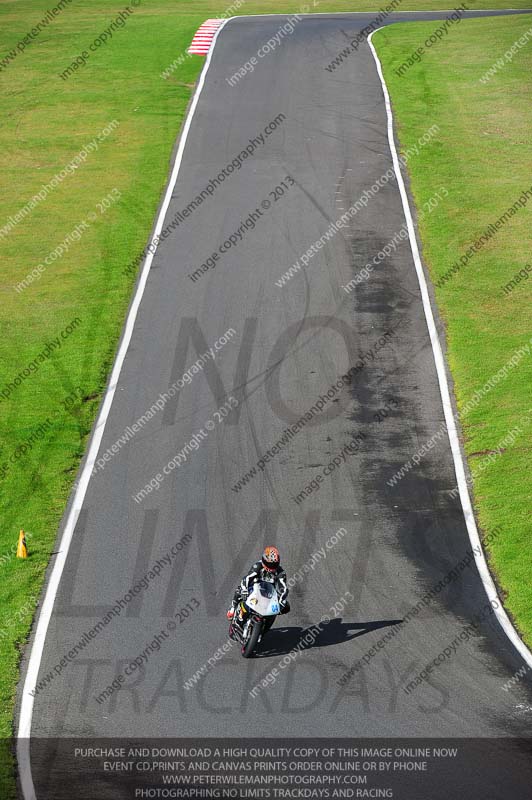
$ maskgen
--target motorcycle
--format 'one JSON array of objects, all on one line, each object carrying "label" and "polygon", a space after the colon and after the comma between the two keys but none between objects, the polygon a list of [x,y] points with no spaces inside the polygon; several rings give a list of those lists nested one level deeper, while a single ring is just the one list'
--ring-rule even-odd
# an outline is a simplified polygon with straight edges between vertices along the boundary
[{"label": "motorcycle", "polygon": [[241,653],[244,658],[250,658],[265,634],[272,626],[276,616],[280,613],[280,608],[278,595],[274,585],[266,581],[259,581],[254,584],[251,592],[241,603],[241,610],[236,613],[230,624],[229,637],[242,643]]}]

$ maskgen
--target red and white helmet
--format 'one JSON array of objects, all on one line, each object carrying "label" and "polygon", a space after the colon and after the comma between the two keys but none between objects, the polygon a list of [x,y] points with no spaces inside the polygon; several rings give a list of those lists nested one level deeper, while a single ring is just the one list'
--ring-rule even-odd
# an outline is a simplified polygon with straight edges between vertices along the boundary
[{"label": "red and white helmet", "polygon": [[264,568],[270,571],[275,571],[278,567],[280,563],[280,556],[279,552],[277,548],[273,546],[269,546],[265,548],[262,557],[262,564]]}]

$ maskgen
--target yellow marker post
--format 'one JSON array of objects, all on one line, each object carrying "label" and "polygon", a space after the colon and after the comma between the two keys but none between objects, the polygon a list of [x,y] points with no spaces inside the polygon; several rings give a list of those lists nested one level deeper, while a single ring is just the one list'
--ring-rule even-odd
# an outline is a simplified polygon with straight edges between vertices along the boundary
[{"label": "yellow marker post", "polygon": [[19,558],[24,558],[22,559],[28,558],[28,553],[26,541],[24,531],[20,530],[17,550],[16,557]]}]

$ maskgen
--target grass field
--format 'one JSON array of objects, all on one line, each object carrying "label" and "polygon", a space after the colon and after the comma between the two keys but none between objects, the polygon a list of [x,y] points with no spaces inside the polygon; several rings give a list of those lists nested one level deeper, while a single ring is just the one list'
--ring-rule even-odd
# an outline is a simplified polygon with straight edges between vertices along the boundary
[{"label": "grass field", "polygon": [[[0,196],[0,364],[0,736],[10,736],[18,663],[64,507],[97,409],[114,354],[135,278],[123,268],[144,248],[166,178],[171,151],[203,59],[187,57],[167,81],[160,74],[185,51],[195,30],[205,18],[223,15],[230,2],[143,0],[111,40],[66,81],[58,76],[112,21],[120,9],[109,0],[73,0],[36,39],[6,62],[6,57],[52,5],[45,0],[0,0],[1,174],[4,190]],[[404,146],[426,129],[426,121],[437,122],[446,133],[437,161],[429,165],[418,159],[412,178],[416,199],[421,202],[438,182],[449,189],[448,201],[422,223],[426,257],[436,277],[444,273],[486,222],[491,222],[521,190],[530,172],[530,45],[484,87],[477,79],[532,22],[527,18],[461,23],[443,42],[399,79],[392,71],[418,44],[422,28],[407,25],[375,35],[392,91]],[[449,327],[449,352],[460,404],[525,338],[529,283],[523,282],[506,298],[500,288],[527,261],[526,243],[531,221],[528,206],[473,261],[438,291],[438,300]],[[531,641],[532,623],[527,583],[531,563],[522,542],[526,536],[526,461],[531,440],[528,428],[513,446],[484,471],[474,485],[481,522],[487,527],[504,524],[505,541],[498,541],[492,555],[513,612]],[[527,361],[464,420],[469,454],[494,448],[507,430],[519,423],[526,401]],[[302,3],[279,0],[246,1],[236,13],[298,12]],[[319,1],[315,11],[375,10],[378,2]],[[12,556],[20,527],[28,531],[29,561],[19,561]],[[446,0],[404,0],[400,10],[449,8]],[[43,186],[49,187],[28,215],[17,222],[15,216]],[[503,1],[471,0],[469,8],[505,7]],[[62,173],[80,152],[87,154],[81,165]],[[526,8],[529,0],[511,0],[510,6]]]},{"label": "grass field", "polygon": [[[401,145],[406,149],[430,123],[440,125],[439,145],[410,162],[412,189],[418,209],[444,186],[438,206],[420,222],[424,254],[435,288],[437,303],[447,328],[448,354],[473,482],[476,511],[483,530],[489,532],[500,526],[502,532],[487,549],[508,608],[528,644],[532,645],[532,552],[529,546],[532,531],[530,466],[532,451],[532,188],[532,14],[516,18],[463,21],[438,45],[405,71],[400,68],[434,28],[433,24],[398,25],[376,33],[373,40],[382,61],[385,77],[390,90]],[[462,266],[459,258],[529,189],[529,197]],[[486,80],[486,71],[530,29],[528,40]],[[513,363],[475,406],[473,397],[517,353]],[[461,269],[451,271],[457,261]]]}]

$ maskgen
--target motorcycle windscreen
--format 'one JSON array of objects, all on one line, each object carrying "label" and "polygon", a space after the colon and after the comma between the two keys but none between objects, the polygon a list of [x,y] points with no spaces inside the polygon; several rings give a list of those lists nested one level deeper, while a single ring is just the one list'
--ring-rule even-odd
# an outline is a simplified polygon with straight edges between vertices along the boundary
[{"label": "motorcycle windscreen", "polygon": [[273,584],[262,580],[259,584],[259,589],[262,596],[269,599],[273,597],[275,593],[275,589]]}]

